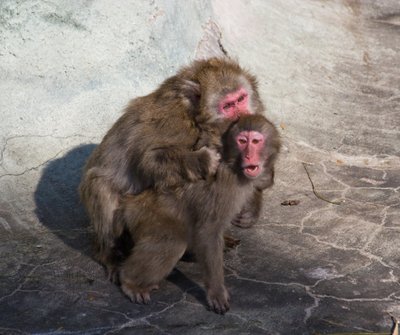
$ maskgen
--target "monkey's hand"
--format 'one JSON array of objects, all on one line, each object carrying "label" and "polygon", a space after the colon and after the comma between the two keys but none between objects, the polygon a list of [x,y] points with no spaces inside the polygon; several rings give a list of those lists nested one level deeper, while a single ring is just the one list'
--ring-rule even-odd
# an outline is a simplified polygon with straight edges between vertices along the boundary
[{"label": "monkey's hand", "polygon": [[206,177],[211,176],[215,174],[220,163],[221,157],[219,153],[215,150],[207,147],[203,147],[197,151],[197,152],[208,155],[208,168],[204,177]]},{"label": "monkey's hand", "polygon": [[223,285],[221,288],[215,289],[209,288],[207,291],[207,301],[210,308],[212,310],[218,314],[225,314],[229,309],[230,308],[229,303],[229,294],[225,287]]},{"label": "monkey's hand", "polygon": [[[141,183],[147,187],[152,186],[157,189],[161,189],[184,185],[188,182],[195,182],[204,179],[208,179],[208,177],[214,175],[219,165],[220,157],[219,153],[214,149],[203,147],[197,150],[193,150],[185,147],[181,148],[178,146],[159,146],[156,142],[156,148],[152,147],[148,148],[142,158],[142,162],[138,165],[137,170]],[[144,189],[140,184],[138,190]]]},{"label": "monkey's hand", "polygon": [[236,226],[243,228],[249,228],[255,224],[257,222],[258,218],[259,217],[255,217],[254,213],[250,211],[246,211],[242,210],[239,214],[238,213],[234,219],[233,219],[231,223]]},{"label": "monkey's hand", "polygon": [[243,228],[249,228],[255,224],[258,220],[260,216],[263,202],[263,193],[262,189],[255,188],[252,196],[248,198],[245,205],[232,221],[231,223],[236,226]]}]

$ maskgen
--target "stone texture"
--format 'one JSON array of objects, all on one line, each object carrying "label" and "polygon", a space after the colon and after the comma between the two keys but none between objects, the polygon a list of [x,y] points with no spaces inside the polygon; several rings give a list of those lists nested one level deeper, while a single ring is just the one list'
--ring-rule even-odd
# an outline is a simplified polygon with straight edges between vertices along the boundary
[{"label": "stone texture", "polygon": [[[400,129],[400,6],[397,0],[289,1],[235,0],[159,1],[20,1],[2,0],[0,7],[0,334],[326,334],[336,332],[390,332],[392,315],[400,319],[400,248]],[[265,208],[259,223],[251,229],[243,230],[233,227],[230,232],[242,241],[239,246],[225,254],[226,280],[232,299],[231,311],[222,317],[206,310],[200,271],[197,264],[181,262],[152,298],[152,304],[145,306],[133,304],[113,285],[107,282],[103,269],[91,257],[88,222],[76,192],[84,162],[131,97],[148,93],[178,68],[195,58],[229,54],[257,74],[268,115],[279,127],[284,145],[278,164],[275,186],[266,193]],[[297,206],[281,206],[285,200],[300,200]]]}]

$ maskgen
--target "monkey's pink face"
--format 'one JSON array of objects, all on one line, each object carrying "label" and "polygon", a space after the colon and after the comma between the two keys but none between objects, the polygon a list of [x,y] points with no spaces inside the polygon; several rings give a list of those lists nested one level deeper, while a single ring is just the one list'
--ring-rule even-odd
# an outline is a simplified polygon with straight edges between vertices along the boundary
[{"label": "monkey's pink face", "polygon": [[238,148],[241,153],[242,159],[242,166],[243,172],[246,177],[251,179],[256,178],[262,173],[263,168],[262,153],[265,143],[265,137],[262,133],[255,131],[241,131],[236,137],[236,141]]},{"label": "monkey's pink face", "polygon": [[219,113],[226,118],[234,120],[238,119],[242,115],[246,114],[250,114],[249,109],[249,101],[248,92],[243,88],[241,88],[236,91],[232,93],[227,94],[220,102],[218,108]]}]

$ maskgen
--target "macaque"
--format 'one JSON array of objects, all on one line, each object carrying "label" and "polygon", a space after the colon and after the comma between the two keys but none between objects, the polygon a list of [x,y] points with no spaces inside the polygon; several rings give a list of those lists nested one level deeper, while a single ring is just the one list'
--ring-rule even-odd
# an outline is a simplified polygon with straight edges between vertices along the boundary
[{"label": "macaque", "polygon": [[[239,116],[247,114],[263,114],[264,106],[259,96],[256,78],[233,61],[227,58],[213,58],[194,62],[163,82],[158,89],[146,96],[136,98],[131,101],[123,114],[116,122],[90,156],[84,170],[80,186],[80,195],[92,225],[95,238],[95,258],[106,267],[112,280],[114,272],[113,255],[116,239],[113,217],[121,196],[129,195],[135,197],[145,190],[149,189],[163,191],[190,183],[205,180],[214,175],[219,164],[220,156],[214,148],[205,146],[199,147],[198,142],[204,134],[212,135],[216,124],[236,120]],[[261,206],[261,193],[256,189],[232,223],[241,226],[248,226],[257,220]]]},{"label": "macaque", "polygon": [[217,313],[224,314],[229,308],[229,295],[224,283],[223,259],[224,231],[235,216],[252,197],[255,189],[264,189],[272,184],[275,160],[280,148],[279,136],[274,126],[263,115],[244,115],[232,123],[222,138],[221,161],[214,176],[206,180],[202,179],[159,192],[153,189],[146,190],[137,195],[127,195],[121,198],[120,207],[116,210],[114,218],[114,236],[120,236],[128,231],[132,239],[132,248],[125,258],[120,261],[117,267],[122,291],[133,301],[140,303],[149,303],[151,290],[157,288],[160,281],[168,275],[187,249],[193,252],[204,273],[205,285],[209,307]]}]

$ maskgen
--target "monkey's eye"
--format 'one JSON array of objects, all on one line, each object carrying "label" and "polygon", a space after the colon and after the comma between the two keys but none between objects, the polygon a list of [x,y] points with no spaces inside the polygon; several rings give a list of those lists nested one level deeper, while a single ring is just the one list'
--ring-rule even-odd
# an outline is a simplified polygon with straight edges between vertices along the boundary
[{"label": "monkey's eye", "polygon": [[232,107],[233,105],[234,107],[234,103],[230,102],[228,103],[227,103],[223,105],[223,109],[226,110]]},{"label": "monkey's eye", "polygon": [[253,144],[257,144],[261,141],[257,139],[253,139],[252,142]]},{"label": "monkey's eye", "polygon": [[241,139],[238,139],[239,144],[242,144],[243,145],[247,143],[247,140],[243,138],[239,138]]},{"label": "monkey's eye", "polygon": [[242,94],[237,100],[238,103],[240,103],[244,101],[247,96],[246,94]]}]

